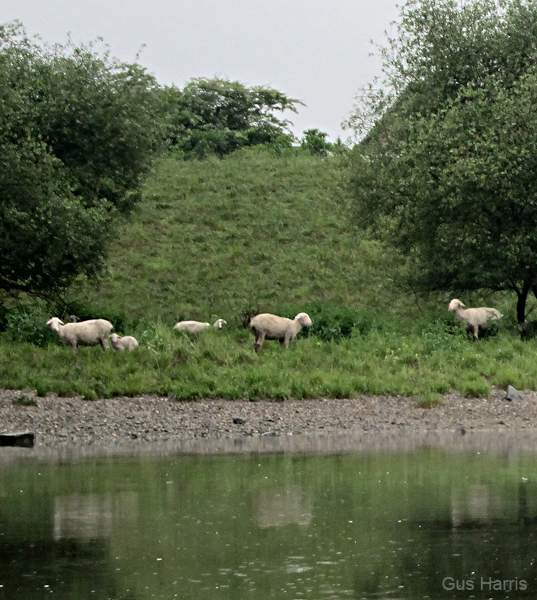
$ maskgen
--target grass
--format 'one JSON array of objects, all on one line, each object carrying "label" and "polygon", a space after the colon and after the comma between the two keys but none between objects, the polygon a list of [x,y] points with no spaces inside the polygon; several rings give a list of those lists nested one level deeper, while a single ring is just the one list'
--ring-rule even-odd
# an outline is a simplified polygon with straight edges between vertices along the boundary
[{"label": "grass", "polygon": [[[136,336],[141,346],[131,353],[102,352],[101,348],[81,348],[78,356],[62,345],[44,325],[52,309],[34,302],[11,310],[2,319],[4,332],[0,334],[0,380],[4,388],[36,390],[38,394],[80,395],[88,399],[156,393],[184,400],[201,398],[285,400],[289,398],[352,397],[362,394],[391,394],[417,397],[418,405],[428,409],[440,403],[442,395],[455,390],[467,396],[487,396],[495,386],[537,389],[537,340],[520,341],[515,326],[504,318],[498,333],[473,344],[446,310],[449,296],[418,298],[403,287],[402,267],[394,254],[366,238],[352,225],[340,161],[294,154],[275,158],[264,152],[241,152],[224,160],[185,163],[171,158],[163,160],[145,187],[143,202],[121,227],[109,253],[108,270],[97,282],[80,281],[69,291],[66,315],[75,314],[82,319],[98,316],[112,320],[117,332]],[[310,313],[315,327],[301,333],[288,351],[269,341],[258,355],[253,351],[253,336],[244,328],[250,316],[258,312],[272,312],[292,317],[301,310]],[[220,316],[229,323],[224,332],[209,331],[197,337],[171,330],[174,323],[185,318],[213,321]],[[513,312],[509,299],[498,295],[493,301],[505,313]]]},{"label": "grass", "polygon": [[[439,403],[441,395],[454,390],[468,397],[487,397],[495,386],[504,387],[509,383],[520,389],[537,389],[537,348],[534,342],[524,343],[524,353],[514,353],[519,341],[509,337],[497,337],[473,343],[462,335],[452,334],[459,345],[458,353],[453,352],[453,339],[444,349],[439,345],[433,352],[424,353],[422,337],[418,334],[399,335],[373,332],[363,335],[357,334],[339,342],[318,340],[315,336],[297,339],[286,352],[273,342],[267,342],[259,354],[254,353],[253,340],[244,330],[210,331],[196,337],[174,331],[161,324],[139,335],[144,341],[136,351],[129,353],[102,352],[100,348],[81,348],[78,355],[54,341],[42,347],[29,343],[3,342],[1,346],[0,379],[5,387],[16,389],[35,389],[41,396],[53,391],[61,396],[80,395],[90,400],[100,397],[131,396],[146,394],[168,395],[178,400],[206,398],[261,400],[268,399],[352,398],[362,394],[390,394],[416,397],[420,406],[429,407]],[[506,346],[512,348],[513,356],[508,364],[502,360]]]},{"label": "grass", "polygon": [[154,176],[146,184],[143,202],[118,234],[117,242],[110,249],[107,274],[95,285],[82,284],[72,289],[71,296],[79,305],[87,305],[99,313],[123,313],[134,319],[161,320],[169,325],[183,319],[214,320],[218,316],[235,325],[242,325],[246,315],[262,310],[270,312],[317,303],[346,307],[389,308],[392,283],[386,279],[384,265],[390,260],[377,244],[361,238],[359,232],[350,225],[348,209],[349,199],[341,185],[341,170],[338,161],[306,156],[272,157],[265,153],[239,153],[227,159],[198,162],[183,162],[171,158],[163,161]]}]

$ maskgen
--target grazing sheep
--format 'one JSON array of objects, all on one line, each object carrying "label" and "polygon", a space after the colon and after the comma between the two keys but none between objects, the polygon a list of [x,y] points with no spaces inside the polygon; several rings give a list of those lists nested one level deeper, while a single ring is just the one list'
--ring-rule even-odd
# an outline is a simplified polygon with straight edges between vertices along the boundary
[{"label": "grazing sheep", "polygon": [[78,346],[92,346],[100,344],[104,351],[109,348],[108,339],[113,327],[109,321],[102,319],[97,319],[80,322],[64,324],[59,318],[53,317],[46,323],[52,330],[56,332],[63,343],[71,346],[76,354],[78,351]]},{"label": "grazing sheep", "polygon": [[[192,321],[181,321],[176,324],[172,329],[182,331],[187,331],[191,333],[200,333],[210,328],[211,327],[210,323],[206,322]],[[221,330],[223,326],[228,323],[223,319],[217,319],[213,325],[214,329]]]},{"label": "grazing sheep", "polygon": [[132,336],[120,336],[115,333],[111,333],[110,338],[111,344],[115,351],[131,351],[135,349],[139,345],[137,340]]},{"label": "grazing sheep", "polygon": [[464,304],[459,299],[452,299],[448,307],[448,311],[455,311],[459,320],[466,323],[467,328],[473,335],[475,340],[478,340],[479,330],[484,331],[486,330],[490,321],[496,320],[502,318],[503,316],[499,311],[493,308],[484,307],[476,308],[470,308],[466,309]]},{"label": "grazing sheep", "polygon": [[288,347],[290,341],[294,339],[302,327],[308,327],[314,325],[307,313],[302,312],[296,315],[293,320],[267,313],[259,314],[253,317],[248,326],[255,336],[255,351],[259,352],[265,339],[272,340],[279,340],[282,347]]}]

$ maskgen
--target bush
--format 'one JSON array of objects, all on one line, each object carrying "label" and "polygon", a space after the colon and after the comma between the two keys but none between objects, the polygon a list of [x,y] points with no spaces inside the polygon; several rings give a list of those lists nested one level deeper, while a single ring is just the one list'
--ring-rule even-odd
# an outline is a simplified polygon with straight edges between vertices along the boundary
[{"label": "bush", "polygon": [[365,336],[374,331],[380,331],[384,330],[385,326],[383,319],[370,311],[360,310],[342,306],[327,306],[319,304],[309,307],[307,311],[314,323],[313,327],[309,330],[309,334],[324,341],[339,341],[357,334],[363,336]]},{"label": "bush", "polygon": [[20,24],[0,25],[0,120],[2,127],[0,134],[0,255],[0,289],[17,292],[24,291],[49,297],[67,286],[80,274],[95,275],[104,265],[106,248],[113,235],[113,223],[120,213],[129,212],[140,197],[141,180],[150,170],[153,158],[163,145],[164,125],[163,99],[155,79],[139,65],[120,63],[105,53],[96,52],[92,45],[41,45],[27,38]]},{"label": "bush", "polygon": [[33,312],[24,309],[12,311],[6,314],[3,320],[3,337],[7,340],[14,342],[30,343],[43,348],[58,337],[46,325],[46,321],[50,318],[46,313],[38,311]]}]

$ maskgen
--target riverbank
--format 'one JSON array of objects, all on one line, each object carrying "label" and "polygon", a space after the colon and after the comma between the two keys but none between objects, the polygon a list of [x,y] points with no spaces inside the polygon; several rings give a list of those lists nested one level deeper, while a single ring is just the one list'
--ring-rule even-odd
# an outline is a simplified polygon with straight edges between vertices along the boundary
[{"label": "riverbank", "polygon": [[90,401],[79,398],[39,397],[27,392],[0,390],[0,433],[24,431],[34,432],[36,447],[102,444],[119,444],[127,442],[161,442],[209,439],[218,440],[321,434],[406,433],[443,432],[520,431],[537,429],[537,393],[528,391],[521,400],[507,401],[503,390],[497,390],[488,398],[465,398],[454,394],[445,396],[443,404],[421,409],[413,398],[374,396],[363,396],[353,399],[327,399],[277,402],[265,401],[258,402],[205,400],[192,402],[179,402],[161,397],[120,398]]}]

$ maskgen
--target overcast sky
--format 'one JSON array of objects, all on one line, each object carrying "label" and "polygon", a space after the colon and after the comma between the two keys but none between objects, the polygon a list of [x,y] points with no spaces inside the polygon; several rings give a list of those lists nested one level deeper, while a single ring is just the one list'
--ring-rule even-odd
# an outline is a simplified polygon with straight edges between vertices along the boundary
[{"label": "overcast sky", "polygon": [[0,7],[0,22],[21,21],[30,35],[39,34],[46,42],[65,42],[69,33],[75,43],[88,42],[102,36],[114,56],[126,62],[134,62],[141,49],[139,61],[163,84],[175,83],[179,88],[194,77],[218,77],[239,81],[248,86],[261,85],[273,87],[305,103],[297,115],[292,115],[294,133],[300,136],[305,129],[317,128],[328,133],[333,142],[339,135],[345,139],[348,135],[339,125],[350,113],[358,89],[380,74],[380,60],[368,55],[376,49],[369,41],[385,45],[385,31],[393,33],[390,23],[399,16],[396,0],[42,0],[2,0]]}]

